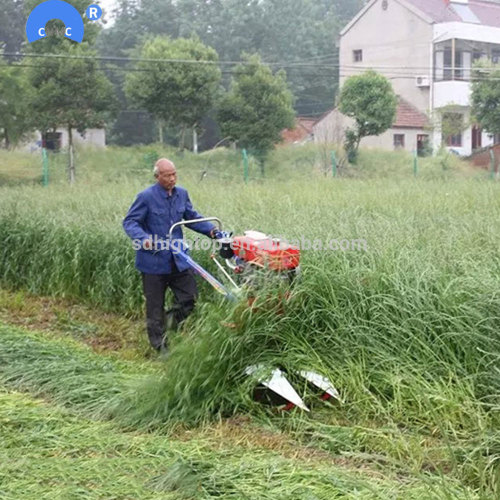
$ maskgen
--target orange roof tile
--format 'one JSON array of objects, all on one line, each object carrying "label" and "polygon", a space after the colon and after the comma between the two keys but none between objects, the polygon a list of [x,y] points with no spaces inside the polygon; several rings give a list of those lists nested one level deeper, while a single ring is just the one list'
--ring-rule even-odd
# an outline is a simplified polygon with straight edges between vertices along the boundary
[{"label": "orange roof tile", "polygon": [[425,128],[430,124],[427,116],[403,98],[399,97],[399,101],[397,111],[395,122],[393,124],[393,128]]}]

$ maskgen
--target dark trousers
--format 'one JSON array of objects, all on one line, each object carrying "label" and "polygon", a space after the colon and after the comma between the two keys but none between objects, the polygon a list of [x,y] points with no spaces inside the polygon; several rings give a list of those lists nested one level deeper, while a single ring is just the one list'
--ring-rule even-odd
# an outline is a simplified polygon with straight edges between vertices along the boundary
[{"label": "dark trousers", "polygon": [[[167,275],[162,275],[142,274],[143,289],[146,301],[147,329],[150,343],[152,347],[158,350],[167,343],[166,330],[170,329],[174,329],[193,311],[198,294],[196,282],[191,270],[180,272],[177,271]],[[165,312],[165,296],[167,288],[171,289],[174,295],[174,302],[173,307],[169,310]]]}]

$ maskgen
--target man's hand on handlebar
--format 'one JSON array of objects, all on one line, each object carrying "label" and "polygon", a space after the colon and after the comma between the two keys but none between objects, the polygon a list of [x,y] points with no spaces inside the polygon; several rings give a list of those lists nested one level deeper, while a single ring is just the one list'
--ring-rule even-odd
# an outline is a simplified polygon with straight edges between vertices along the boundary
[{"label": "man's hand on handlebar", "polygon": [[210,235],[212,239],[217,239],[215,240],[221,239],[224,237],[222,231],[221,231],[217,228],[213,228],[210,234]]},{"label": "man's hand on handlebar", "polygon": [[217,228],[215,228],[211,231],[210,235],[212,239],[216,239],[216,240],[228,238],[231,238],[233,234],[232,232],[222,231]]}]

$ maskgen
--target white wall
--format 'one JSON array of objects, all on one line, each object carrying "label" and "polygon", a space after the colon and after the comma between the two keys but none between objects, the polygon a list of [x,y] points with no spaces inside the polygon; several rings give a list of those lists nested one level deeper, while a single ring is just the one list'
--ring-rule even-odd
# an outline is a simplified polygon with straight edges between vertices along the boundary
[{"label": "white wall", "polygon": [[450,105],[454,105],[466,107],[470,106],[472,89],[470,83],[466,81],[442,81],[434,83],[434,108],[442,108]]},{"label": "white wall", "polygon": [[500,43],[500,28],[491,26],[487,26],[479,24],[455,22],[451,22],[447,23],[438,23],[433,25],[433,36],[435,43],[452,39],[459,39],[496,44]]},{"label": "white wall", "polygon": [[[76,131],[73,131],[73,141],[75,145],[102,148],[106,147],[106,133],[105,129],[88,129],[83,136]],[[41,133],[37,131],[29,142],[21,146],[21,149],[32,151],[40,148],[41,140]],[[57,129],[56,132],[61,134],[61,148],[67,148],[69,144],[67,129]]]},{"label": "white wall", "polygon": [[[354,125],[354,120],[341,114],[338,110],[334,110],[315,125],[313,131],[315,144],[333,144],[341,146],[344,142],[345,134],[345,130]],[[431,133],[422,129],[402,128],[392,128],[379,136],[370,136],[362,139],[360,146],[364,148],[377,148],[389,150],[394,150],[394,134],[405,134],[405,150],[411,152],[417,148],[417,135],[426,134],[432,139]]]},{"label": "white wall", "polygon": [[[353,26],[341,37],[340,48],[341,85],[349,75],[359,74],[372,67],[378,72],[389,78],[396,93],[402,96],[421,111],[427,113],[430,108],[430,91],[429,87],[420,88],[416,86],[414,75],[431,77],[432,47],[433,27],[415,14],[394,0],[389,0],[387,10],[382,9],[382,0],[377,0]],[[363,62],[358,63],[353,62],[353,50],[363,50]]]},{"label": "white wall", "polygon": [[378,136],[372,136],[364,138],[359,146],[367,148],[378,148],[388,150],[394,150],[394,134],[403,134],[405,137],[405,145],[404,150],[411,152],[415,151],[417,148],[417,136],[424,134],[429,135],[429,141],[431,137],[430,133],[421,129],[403,128],[393,128]]},{"label": "white wall", "polygon": [[102,148],[106,147],[106,133],[105,129],[88,129],[83,136],[78,133],[72,135],[76,144],[79,144],[88,146],[92,146]]},{"label": "white wall", "polygon": [[336,108],[320,121],[313,126],[313,139],[316,144],[343,144],[346,129],[354,125],[354,120],[341,114]]}]

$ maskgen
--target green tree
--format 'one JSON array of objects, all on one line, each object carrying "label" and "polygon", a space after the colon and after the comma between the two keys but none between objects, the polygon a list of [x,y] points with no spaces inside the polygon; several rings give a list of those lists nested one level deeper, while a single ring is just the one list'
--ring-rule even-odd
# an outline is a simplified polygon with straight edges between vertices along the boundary
[{"label": "green tree", "polygon": [[0,0],[0,48],[9,53],[19,52],[25,38],[24,31],[24,27],[26,23],[26,18],[24,15],[24,0]]},{"label": "green tree", "polygon": [[128,56],[136,46],[141,45],[144,37],[149,38],[160,35],[175,38],[179,38],[181,21],[176,3],[172,0],[142,0],[140,3],[134,0],[119,0],[115,13],[115,22],[111,27],[101,31],[97,43],[100,54],[108,56]]},{"label": "green tree", "polygon": [[297,99],[295,104],[300,113],[308,114],[319,113],[332,106],[337,89],[338,71],[338,55],[335,43],[340,27],[333,2],[329,1],[299,0],[254,0],[242,2],[241,0],[179,0],[178,4],[180,32],[186,35],[194,32],[206,43],[215,48],[222,60],[240,60],[242,53],[258,53],[264,61],[272,62],[274,70],[285,68],[289,85]]},{"label": "green tree", "polygon": [[239,66],[235,69],[235,74],[230,90],[221,102],[218,114],[218,119],[223,135],[232,137],[241,148],[249,149],[260,162],[263,175],[265,161],[268,154],[281,139],[281,131],[285,128],[292,127],[294,123],[293,95],[289,89],[286,80],[286,74],[282,71],[273,74],[270,68],[261,62],[259,55],[245,56],[247,63]]},{"label": "green tree", "polygon": [[453,136],[457,136],[463,133],[468,127],[472,125],[469,121],[465,119],[465,115],[459,111],[455,105],[448,105],[441,108],[436,112],[435,119],[435,126],[441,129],[442,146],[447,146]]},{"label": "green tree", "polygon": [[[337,0],[333,2],[336,13],[342,25],[346,24],[352,20],[364,6],[367,2],[367,0]],[[330,0],[320,0],[323,4],[324,2],[331,3]]]},{"label": "green tree", "polygon": [[349,77],[345,82],[340,93],[339,110],[345,115],[355,119],[355,129],[347,129],[345,145],[350,161],[355,162],[360,142],[363,137],[381,134],[391,127],[395,119],[397,107],[397,98],[391,84],[387,78],[370,70],[363,74]]},{"label": "green tree", "polygon": [[31,112],[29,107],[30,91],[29,83],[24,68],[14,65],[9,66],[0,67],[0,136],[6,148],[15,147],[32,129]]},{"label": "green tree", "polygon": [[265,28],[260,52],[264,60],[279,63],[274,69],[284,69],[287,73],[288,83],[296,98],[295,106],[299,114],[312,115],[322,113],[333,105],[338,86],[338,51],[336,47],[336,38],[340,30],[340,25],[335,9],[334,3],[315,0],[265,0],[262,4],[265,22]]},{"label": "green tree", "polygon": [[[320,114],[332,106],[338,89],[338,52],[336,41],[341,28],[360,10],[364,0],[286,0],[177,0],[143,0],[139,3],[129,0],[122,0],[120,10],[115,24],[111,29],[102,31],[102,53],[117,55],[121,49],[122,55],[140,40],[141,34],[157,35],[166,34],[173,38],[197,35],[203,43],[215,49],[221,60],[230,61],[240,60],[242,53],[259,53],[263,60],[275,63],[274,69],[285,69],[289,85],[296,98],[295,106],[300,114]],[[229,85],[229,77],[223,83]]]},{"label": "green tree", "polygon": [[68,132],[69,140],[69,165],[68,170],[70,183],[75,182],[75,168],[73,156],[73,130],[83,133],[89,128],[103,128],[114,114],[116,104],[111,83],[101,71],[95,58],[96,53],[74,42],[68,41],[66,51],[58,53],[60,57],[48,59],[30,70],[30,80],[34,90],[31,102],[31,109],[34,122],[39,130],[43,132],[65,126]]},{"label": "green tree", "polygon": [[[157,37],[145,42],[140,53],[142,60],[136,67],[137,71],[129,73],[126,78],[125,89],[127,97],[138,106],[150,112],[160,124],[160,130],[163,125],[181,129],[179,144],[181,150],[184,146],[184,136],[187,128],[195,128],[212,107],[218,92],[222,73],[217,65],[218,57],[215,50],[202,44],[197,38],[172,40],[167,37]],[[177,59],[184,62],[170,62]]]},{"label": "green tree", "polygon": [[[295,108],[299,114],[317,116],[332,107],[338,90],[338,50],[336,43],[340,30],[365,5],[363,0],[188,0],[120,0],[116,21],[112,27],[102,31],[99,41],[99,49],[102,55],[129,55],[131,48],[138,44],[144,35],[167,35],[172,38],[198,36],[203,43],[215,49],[222,61],[239,61],[243,53],[258,53],[264,61],[272,62],[274,71],[284,69],[287,73],[287,81],[295,97]],[[116,125],[116,136],[131,135],[124,125],[128,122],[129,114],[129,110]],[[117,90],[124,73],[116,71],[109,74]],[[230,75],[223,76],[223,84],[227,89],[230,84]],[[125,96],[120,96],[125,107]]]},{"label": "green tree", "polygon": [[[69,156],[68,173],[71,184],[75,181],[75,169],[73,151],[73,135],[74,129],[83,134],[87,128],[104,127],[114,114],[116,102],[111,84],[102,71],[96,59],[96,52],[92,49],[102,28],[101,21],[95,22],[87,19],[85,12],[89,4],[88,0],[66,0],[81,14],[85,28],[85,35],[81,45],[63,37],[64,25],[60,20],[50,20],[46,26],[47,36],[29,45],[26,61],[31,67],[28,76],[33,92],[30,101],[30,107],[33,123],[42,133],[61,127],[68,129],[69,143]],[[24,0],[24,7],[26,16],[39,4],[40,0]]]},{"label": "green tree", "polygon": [[[163,0],[159,2],[148,0],[143,0],[139,3],[134,0],[118,0],[114,12],[115,21],[112,26],[104,29],[100,32],[96,45],[101,56],[122,57],[133,55],[136,47],[141,45],[141,39],[153,35],[166,34],[174,37],[178,36],[177,16],[176,9],[171,0]],[[151,115],[146,110],[130,109],[124,90],[126,73],[123,69],[124,63],[120,61],[113,62],[106,62],[106,74],[114,86],[116,96],[120,106],[120,111],[107,136],[110,143],[125,146],[136,144],[146,144],[154,141],[155,124]]]},{"label": "green tree", "polygon": [[500,65],[494,65],[485,61],[481,61],[475,66],[474,73],[474,80],[472,84],[472,114],[484,130],[491,134],[500,134]]},{"label": "green tree", "polygon": [[194,33],[198,35],[203,42],[214,48],[222,60],[239,60],[242,52],[252,52],[260,49],[265,29],[265,21],[261,0],[178,0],[178,7],[180,36],[189,36]]}]

